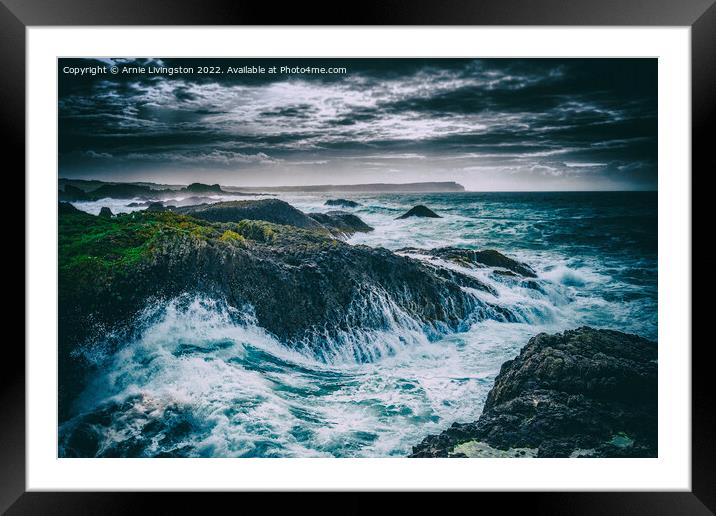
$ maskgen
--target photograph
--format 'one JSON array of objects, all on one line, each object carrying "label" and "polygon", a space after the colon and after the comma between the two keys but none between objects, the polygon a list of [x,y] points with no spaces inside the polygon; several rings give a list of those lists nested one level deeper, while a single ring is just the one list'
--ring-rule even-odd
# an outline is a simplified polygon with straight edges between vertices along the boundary
[{"label": "photograph", "polygon": [[469,58],[295,58],[61,57],[57,59],[57,176],[48,170],[47,185],[57,183],[57,345],[48,342],[46,351],[57,355],[57,458],[659,458],[658,405],[658,58]]}]

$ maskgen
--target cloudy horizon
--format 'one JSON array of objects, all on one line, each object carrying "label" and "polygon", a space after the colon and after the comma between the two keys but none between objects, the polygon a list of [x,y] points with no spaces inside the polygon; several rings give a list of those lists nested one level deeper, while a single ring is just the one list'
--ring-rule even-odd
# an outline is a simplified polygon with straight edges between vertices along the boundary
[{"label": "cloudy horizon", "polygon": [[[657,188],[657,59],[100,59],[59,59],[59,177],[182,184],[198,181],[233,186],[259,186],[456,181],[469,190],[652,190]],[[76,75],[65,71],[93,66],[192,68],[192,73],[107,73]],[[227,67],[305,66],[346,69],[337,73],[224,73]],[[198,74],[199,66],[220,67],[224,74]]]}]

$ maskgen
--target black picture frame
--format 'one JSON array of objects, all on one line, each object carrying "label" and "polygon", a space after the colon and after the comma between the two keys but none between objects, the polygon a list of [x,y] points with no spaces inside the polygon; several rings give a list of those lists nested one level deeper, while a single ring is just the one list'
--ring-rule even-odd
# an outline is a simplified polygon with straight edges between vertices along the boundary
[{"label": "black picture frame", "polygon": [[[711,152],[716,106],[716,4],[713,0],[599,0],[546,0],[398,1],[364,1],[351,7],[341,3],[330,5],[297,3],[245,2],[238,0],[122,0],[0,0],[0,122],[4,131],[3,152],[6,163],[13,163],[13,174],[25,169],[25,29],[30,26],[103,25],[416,25],[686,26],[691,27],[692,113],[692,236],[708,234],[708,219],[697,212],[697,195],[708,195],[702,181],[714,171],[705,168],[712,163]],[[715,419],[711,364],[707,357],[713,340],[692,340],[692,492],[479,494],[499,503],[508,495],[511,509],[516,504],[537,513],[562,514],[712,514],[716,509],[716,487]],[[0,510],[12,514],[122,514],[148,508],[149,497],[162,504],[162,512],[169,512],[174,506],[189,510],[196,501],[186,495],[135,493],[47,493],[25,492],[25,353],[15,339],[6,339],[0,364],[0,414]],[[368,512],[375,506],[369,495],[358,498],[355,493],[339,512]],[[692,322],[703,326],[713,303],[698,303],[692,292]],[[696,258],[707,255],[708,238],[694,238],[692,248],[692,270],[698,271]],[[699,291],[712,292],[715,281],[712,273],[698,280]],[[422,504],[422,496],[414,496],[401,507],[408,512],[411,504]],[[712,272],[716,261],[708,257],[706,267]],[[699,176],[699,190],[693,188],[693,179]],[[317,507],[316,503],[306,500],[306,507]]]}]

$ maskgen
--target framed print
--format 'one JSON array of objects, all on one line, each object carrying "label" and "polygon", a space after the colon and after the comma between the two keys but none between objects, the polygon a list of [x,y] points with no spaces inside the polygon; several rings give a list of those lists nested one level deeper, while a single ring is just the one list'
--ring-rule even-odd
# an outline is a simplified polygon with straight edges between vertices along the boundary
[{"label": "framed print", "polygon": [[307,11],[284,26],[289,11],[274,15],[222,5],[165,13],[159,3],[98,9],[79,1],[56,7],[8,2],[3,9],[3,102],[10,146],[26,179],[26,350],[5,363],[8,423],[3,430],[3,509],[19,514],[56,504],[98,512],[125,512],[143,501],[138,491],[530,491],[524,502],[552,514],[566,503],[590,514],[597,504],[621,513],[637,504],[647,513],[709,513],[713,508],[713,421],[703,345],[692,339],[692,325],[706,306],[692,301],[692,231],[705,219],[692,216],[693,170],[706,163],[707,126],[712,123],[715,8],[705,1],[664,8],[630,3],[609,9],[583,2],[567,13],[547,1],[507,9],[504,3],[365,10],[352,21],[332,19],[317,27]]}]

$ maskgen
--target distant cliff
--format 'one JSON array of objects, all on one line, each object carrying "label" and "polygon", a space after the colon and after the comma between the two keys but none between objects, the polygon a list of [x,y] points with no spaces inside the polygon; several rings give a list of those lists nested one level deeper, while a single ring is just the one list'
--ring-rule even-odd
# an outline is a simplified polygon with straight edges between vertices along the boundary
[{"label": "distant cliff", "polygon": [[343,185],[315,185],[293,186],[261,187],[240,187],[244,191],[283,192],[355,192],[378,193],[403,193],[426,192],[464,192],[465,188],[461,185],[455,182],[450,181],[448,182],[429,182],[407,183],[400,184],[392,183],[378,183]]},{"label": "distant cliff", "polygon": [[254,195],[258,192],[264,193],[273,192],[354,192],[377,193],[418,193],[465,192],[465,187],[453,181],[443,182],[389,183],[376,183],[345,185],[325,185],[237,187],[216,184],[210,185],[199,183],[193,183],[187,186],[161,184],[146,182],[105,182],[97,180],[80,180],[60,178],[59,200],[70,202],[92,200],[103,198],[127,199],[134,198],[149,199],[166,198],[181,193],[208,193],[230,195]]}]

